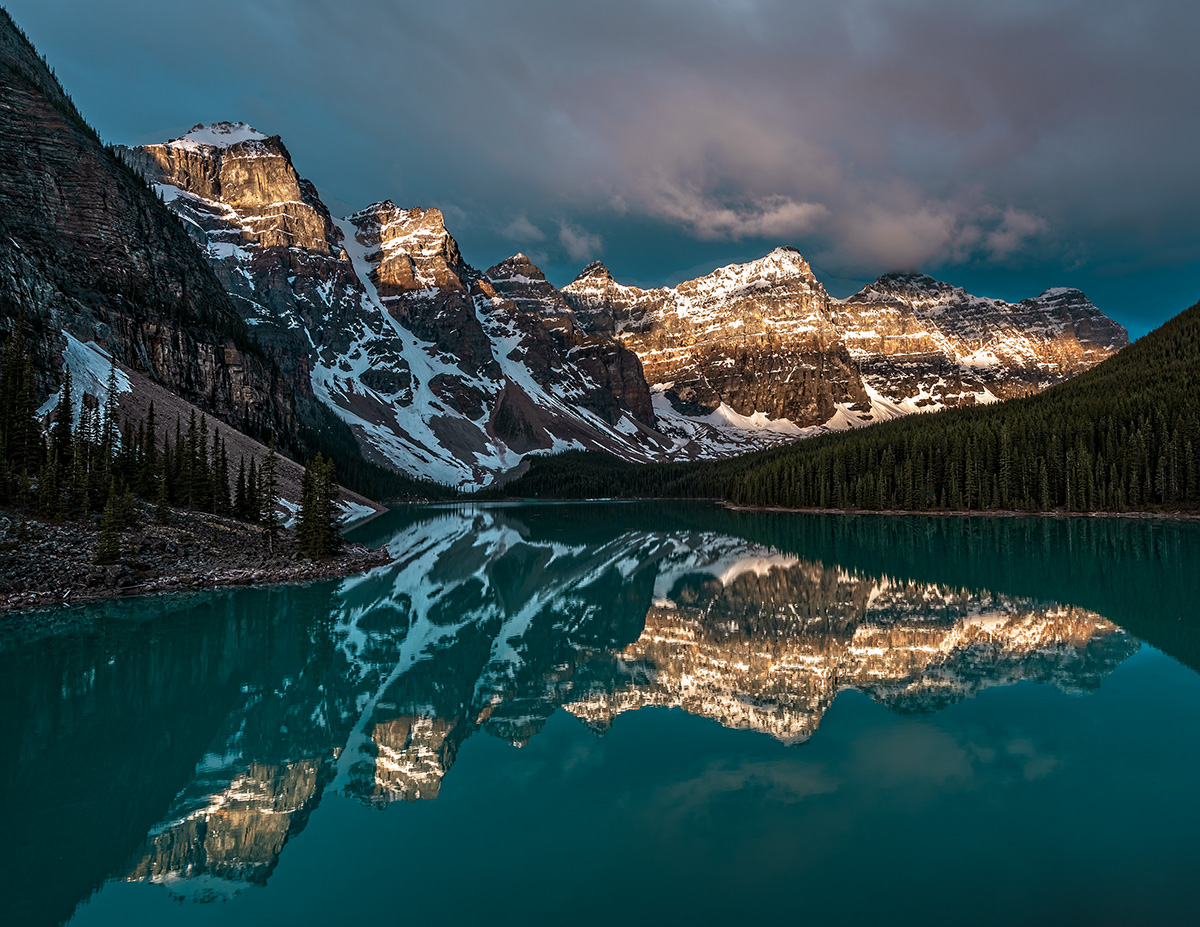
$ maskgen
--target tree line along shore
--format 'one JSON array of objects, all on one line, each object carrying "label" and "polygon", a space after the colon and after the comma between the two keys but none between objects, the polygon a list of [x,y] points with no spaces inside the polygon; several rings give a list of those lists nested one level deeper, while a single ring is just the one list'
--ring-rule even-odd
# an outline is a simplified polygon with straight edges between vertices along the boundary
[{"label": "tree line along shore", "polygon": [[713,498],[740,505],[864,511],[1080,513],[1189,512],[1200,510],[1200,303],[1087,372],[1039,394],[992,405],[909,416],[854,431],[830,434],[758,453],[718,461],[636,465],[600,453],[575,451],[534,460],[525,475],[479,495],[483,498]]},{"label": "tree line along shore", "polygon": [[160,428],[153,403],[140,421],[119,420],[117,370],[113,363],[101,397],[86,393],[74,400],[71,370],[64,364],[62,386],[46,429],[39,418],[31,355],[19,325],[0,354],[0,554],[5,567],[0,587],[0,610],[145,590],[309,578],[361,569],[381,560],[356,549],[343,558],[336,466],[319,453],[305,464],[293,528],[285,527],[279,508],[279,459],[272,439],[264,455],[243,454],[233,461],[219,425],[210,430],[206,416],[175,417],[174,430]]}]

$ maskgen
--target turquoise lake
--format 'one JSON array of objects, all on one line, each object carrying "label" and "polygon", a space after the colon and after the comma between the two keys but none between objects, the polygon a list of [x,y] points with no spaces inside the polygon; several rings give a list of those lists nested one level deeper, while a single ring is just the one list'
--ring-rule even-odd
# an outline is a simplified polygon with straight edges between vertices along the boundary
[{"label": "turquoise lake", "polygon": [[349,531],[352,540],[390,547],[397,562],[364,575],[317,584],[123,600],[76,609],[77,628],[34,638],[13,622],[0,629],[0,908],[8,925],[289,924],[1198,923],[1200,907],[1200,525],[1149,520],[847,516],[733,511],[700,502],[404,507]]}]

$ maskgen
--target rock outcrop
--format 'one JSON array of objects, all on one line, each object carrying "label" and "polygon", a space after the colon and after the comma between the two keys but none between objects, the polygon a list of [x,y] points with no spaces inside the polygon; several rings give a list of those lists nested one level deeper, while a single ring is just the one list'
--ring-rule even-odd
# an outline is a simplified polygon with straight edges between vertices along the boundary
[{"label": "rock outcrop", "polygon": [[913,412],[990,402],[1040,390],[1088,368],[1128,344],[1127,332],[1102,314],[1079,290],[1055,289],[1017,304],[975,297],[960,289],[919,274],[888,275],[846,300],[831,299],[797,251],[781,247],[760,260],[726,267],[674,287],[647,290],[619,285],[602,263],[591,264],[561,292],[580,320],[592,330],[610,332],[640,357],[648,380],[663,400],[658,407],[663,430],[688,432],[689,419],[721,419],[763,431],[763,440],[791,440],[816,426],[841,429]]},{"label": "rock outcrop", "polygon": [[299,176],[282,141],[238,122],[196,127],[177,140],[124,151],[125,158],[155,184],[166,202],[185,220],[261,343],[269,347],[295,391],[325,402],[352,427],[367,458],[415,476],[463,486],[478,486],[517,466],[527,452],[565,447],[595,447],[637,459],[651,459],[671,442],[654,432],[650,394],[636,356],[607,334],[586,332],[576,324],[561,297],[532,264],[494,267],[495,280],[466,264],[438,209],[403,209],[386,200],[341,219],[332,219],[310,183]]},{"label": "rock outcrop", "polygon": [[114,350],[120,360],[223,419],[260,434],[270,428],[288,432],[294,411],[293,392],[278,381],[270,361],[251,341],[240,313],[178,220],[165,209],[141,178],[98,140],[35,51],[4,12],[0,15],[0,219],[0,337],[23,315],[34,350],[41,400],[58,388],[65,332]]},{"label": "rock outcrop", "polygon": [[[519,347],[530,359],[531,366],[549,377],[552,368],[567,372],[572,364],[583,374],[576,388],[579,403],[613,425],[619,423],[622,409],[629,410],[637,420],[650,427],[655,426],[655,416],[642,365],[635,353],[605,332],[588,332],[580,325],[561,293],[547,281],[541,270],[524,254],[519,253],[488,270],[485,275],[497,297],[512,305],[504,310],[525,335]],[[539,327],[550,336],[553,347],[548,343],[539,351],[535,347],[540,339]]]},{"label": "rock outcrop", "polygon": [[609,330],[640,357],[648,381],[660,387],[674,408],[685,415],[701,416],[725,407],[742,416],[787,419],[799,427],[822,424],[835,414],[837,403],[869,407],[856,370],[827,312],[829,297],[797,250],[781,247],[759,261],[730,266],[675,287],[648,291],[619,285],[602,264],[593,264],[562,292],[571,306],[589,319],[594,330]]},{"label": "rock outcrop", "polygon": [[920,408],[949,407],[1018,396],[1041,390],[1087,369],[1129,343],[1126,330],[1102,314],[1079,289],[1057,288],[1015,304],[972,296],[965,291],[922,274],[887,274],[855,295],[831,305],[831,313],[868,386],[885,401]]}]

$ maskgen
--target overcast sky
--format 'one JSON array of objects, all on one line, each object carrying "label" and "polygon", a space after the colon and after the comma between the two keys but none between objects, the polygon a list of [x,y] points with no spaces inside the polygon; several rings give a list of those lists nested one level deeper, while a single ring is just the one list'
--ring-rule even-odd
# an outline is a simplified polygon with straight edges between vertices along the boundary
[{"label": "overcast sky", "polygon": [[788,244],[799,247],[831,292],[842,297],[887,270],[923,270],[982,295],[1019,299],[1054,285],[1077,286],[1136,336],[1200,299],[1200,117],[1200,4],[1183,0],[821,0],[817,2],[738,0],[481,0],[408,3],[385,0],[85,0],[9,0],[7,6],[107,142],[165,141],[198,122],[241,120],[283,138],[300,172],[315,183],[336,215],[387,197],[404,206],[440,206],[468,261],[481,269],[520,249],[531,255],[559,286],[571,280],[588,260],[603,259],[619,280],[648,284],[672,282]]}]

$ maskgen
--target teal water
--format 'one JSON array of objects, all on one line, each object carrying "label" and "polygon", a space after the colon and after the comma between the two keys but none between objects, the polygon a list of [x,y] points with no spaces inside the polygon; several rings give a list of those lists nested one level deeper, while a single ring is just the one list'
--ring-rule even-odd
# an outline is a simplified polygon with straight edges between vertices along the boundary
[{"label": "teal water", "polygon": [[356,529],[354,539],[392,548],[396,564],[339,582],[108,603],[81,611],[77,629],[57,636],[0,633],[0,911],[8,924],[675,923],[1195,923],[1200,912],[1193,881],[1200,859],[1200,526],[1149,521],[853,517],[734,512],[698,503],[461,507],[399,510]]}]

